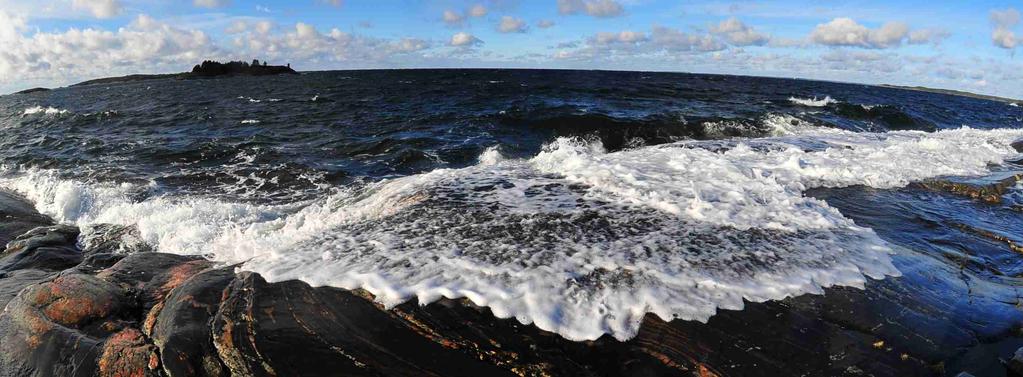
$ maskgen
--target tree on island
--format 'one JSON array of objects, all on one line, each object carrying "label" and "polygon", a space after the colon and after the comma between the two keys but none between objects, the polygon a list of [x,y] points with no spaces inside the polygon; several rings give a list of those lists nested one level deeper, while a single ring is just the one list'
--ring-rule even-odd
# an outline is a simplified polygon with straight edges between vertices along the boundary
[{"label": "tree on island", "polygon": [[291,66],[274,66],[268,65],[265,61],[261,62],[256,58],[250,63],[239,61],[233,61],[226,63],[221,63],[217,61],[206,60],[192,69],[191,74],[197,76],[243,75],[270,75],[286,73],[297,73],[289,67]]}]

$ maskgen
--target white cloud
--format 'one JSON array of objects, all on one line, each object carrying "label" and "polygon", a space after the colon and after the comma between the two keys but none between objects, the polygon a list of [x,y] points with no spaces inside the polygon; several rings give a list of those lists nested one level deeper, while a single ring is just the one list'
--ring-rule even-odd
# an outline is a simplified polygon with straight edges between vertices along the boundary
[{"label": "white cloud", "polygon": [[536,22],[536,26],[542,29],[546,29],[554,26],[555,25],[554,21],[548,20],[539,20]]},{"label": "white cloud", "polygon": [[498,31],[502,33],[525,33],[528,27],[526,22],[520,19],[515,18],[510,16],[503,16],[500,21],[498,25]]},{"label": "white cloud", "polygon": [[913,44],[939,44],[951,35],[947,30],[930,28],[932,29],[919,29],[911,31],[908,38],[908,43]]},{"label": "white cloud", "polygon": [[[162,71],[169,69],[179,70],[218,52],[208,36],[201,31],[179,29],[141,14],[133,22],[115,32],[95,29],[70,29],[61,33],[50,33],[38,32],[31,36],[16,35],[12,38],[5,37],[0,42],[0,82],[10,82],[15,76],[21,80],[44,79],[72,79],[88,77],[107,76],[114,74]],[[7,34],[2,26],[0,26],[0,34]]]},{"label": "white cloud", "polygon": [[[42,85],[67,84],[91,78],[137,73],[182,72],[205,59],[248,61],[255,58],[280,64],[293,63],[299,67],[386,66],[433,47],[430,41],[418,38],[383,39],[350,34],[336,29],[321,31],[309,24],[301,22],[280,30],[269,20],[243,19],[226,26],[233,34],[229,45],[219,46],[203,31],[180,28],[144,15],[113,31],[89,28],[85,29],[72,28],[62,32],[36,32],[30,35],[23,34],[29,30],[23,18],[11,16],[0,10],[0,83],[5,85],[34,82]],[[482,43],[475,36],[452,38],[465,52]]]},{"label": "white cloud", "polygon": [[413,38],[403,38],[395,43],[393,46],[396,51],[403,52],[414,52],[424,50],[430,48],[431,44],[427,41],[421,39]]},{"label": "white cloud", "polygon": [[26,19],[20,16],[10,15],[0,8],[0,44],[2,44],[6,41],[13,41],[20,38],[21,32],[27,28]]},{"label": "white cloud", "polygon": [[118,16],[124,8],[118,0],[72,0],[72,8],[76,10],[86,10],[88,11],[97,18],[110,18]]},{"label": "white cloud", "polygon": [[230,4],[230,0],[193,0],[193,5],[197,7],[208,8],[216,8],[228,6]]},{"label": "white cloud", "polygon": [[711,33],[727,39],[730,44],[738,46],[748,46],[752,45],[761,46],[766,44],[771,40],[769,36],[757,32],[736,18],[732,17],[710,28]]},{"label": "white cloud", "polygon": [[273,33],[273,24],[265,25],[256,24],[246,35],[234,38],[235,56],[242,58],[263,57],[272,61],[299,63],[310,65],[321,65],[328,62],[348,64],[366,64],[374,62],[381,63],[400,55],[412,53],[430,48],[430,43],[424,40],[415,38],[405,38],[394,40],[367,37],[343,32],[335,27],[325,34],[309,24],[298,22],[294,27],[281,33]]},{"label": "white cloud", "polygon": [[1007,29],[1001,28],[996,28],[992,33],[992,40],[995,46],[1007,49],[1014,49],[1020,42],[1020,38],[1017,37],[1013,31]]},{"label": "white cloud", "polygon": [[471,47],[480,45],[484,42],[471,34],[463,32],[460,32],[453,35],[450,40],[449,45],[456,47]]},{"label": "white cloud", "polygon": [[990,13],[990,18],[996,27],[1005,28],[1010,28],[1016,26],[1021,21],[1021,15],[1019,11],[1013,8],[1009,8],[1002,10],[992,10]]},{"label": "white cloud", "polygon": [[670,52],[711,52],[725,50],[727,46],[711,36],[707,35],[696,35],[688,34],[678,30],[659,26],[655,26],[652,31],[651,35],[651,39],[654,46],[659,49]]},{"label": "white cloud", "polygon": [[229,25],[225,30],[226,33],[231,34],[237,34],[242,33],[247,31],[249,27],[248,23],[244,20],[236,20]]},{"label": "white cloud", "polygon": [[451,10],[445,10],[442,15],[443,22],[451,26],[459,25],[466,19],[463,15],[455,11]]},{"label": "white cloud", "polygon": [[595,17],[599,17],[603,18],[620,16],[624,13],[621,4],[614,0],[557,0],[557,4],[559,13],[567,15],[583,13]]},{"label": "white cloud", "polygon": [[995,46],[1007,49],[1013,49],[1023,42],[1023,38],[1018,37],[1011,29],[1020,23],[1021,17],[1020,12],[1013,8],[1009,8],[1002,10],[992,10],[990,13],[990,18],[995,28],[992,34],[992,41]]},{"label": "white cloud", "polygon": [[598,33],[586,39],[584,44],[579,48],[575,48],[579,44],[574,42],[558,44],[557,48],[562,49],[551,56],[556,59],[589,61],[610,60],[622,58],[630,59],[643,58],[659,60],[680,54],[696,54],[721,51],[727,49],[727,45],[711,35],[693,35],[674,29],[659,26],[655,26],[649,34],[647,33],[627,30],[615,33],[606,32]]},{"label": "white cloud", "polygon": [[314,26],[301,22],[297,22],[295,26],[297,38],[304,40],[311,40],[319,38],[321,36]]},{"label": "white cloud", "polygon": [[597,45],[633,44],[637,44],[646,41],[648,38],[645,33],[626,30],[616,33],[601,32],[590,38],[590,43]]},{"label": "white cloud", "polygon": [[831,46],[847,46],[878,49],[896,47],[902,44],[909,34],[909,29],[906,24],[899,22],[889,22],[876,29],[870,29],[849,18],[836,18],[825,24],[818,24],[809,37],[812,41],[819,44]]},{"label": "white cloud", "polygon": [[477,4],[470,8],[468,13],[470,17],[478,18],[486,16],[488,12],[487,8],[481,4]]}]

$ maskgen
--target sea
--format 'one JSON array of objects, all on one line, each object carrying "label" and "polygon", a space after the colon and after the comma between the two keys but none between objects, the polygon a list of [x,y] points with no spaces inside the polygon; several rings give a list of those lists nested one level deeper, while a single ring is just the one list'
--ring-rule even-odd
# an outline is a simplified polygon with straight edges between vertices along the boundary
[{"label": "sea", "polygon": [[665,319],[707,321],[719,310],[741,310],[744,304],[824,292],[828,286],[862,287],[875,279],[899,279],[898,255],[925,252],[924,242],[956,242],[911,237],[957,222],[889,222],[863,214],[881,202],[906,211],[967,222],[994,215],[987,228],[1011,238],[1020,236],[1023,187],[1011,187],[1002,204],[966,203],[968,210],[944,210],[933,203],[954,194],[901,195],[907,186],[935,179],[977,179],[1020,170],[1020,153],[1010,144],[1023,138],[1023,109],[1003,102],[877,86],[801,80],[700,74],[598,71],[456,69],[307,72],[297,75],[180,80],[168,79],[80,86],[0,97],[0,188],[18,193],[55,220],[83,227],[82,242],[102,223],[136,227],[137,242],[161,252],[196,255],[277,281],[297,279],[313,285],[368,290],[384,306],[463,297],[503,318],[513,318],[576,341],[608,335],[624,340],[634,337],[648,312]]}]

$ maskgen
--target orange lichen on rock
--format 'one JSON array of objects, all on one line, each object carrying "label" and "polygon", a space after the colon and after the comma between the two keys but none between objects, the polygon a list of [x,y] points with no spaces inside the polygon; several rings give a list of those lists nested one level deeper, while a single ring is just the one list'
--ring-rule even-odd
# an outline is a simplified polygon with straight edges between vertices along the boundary
[{"label": "orange lichen on rock", "polygon": [[160,292],[164,294],[179,286],[193,276],[211,267],[210,262],[197,260],[196,261],[188,262],[172,267],[167,273],[167,280],[160,288]]},{"label": "orange lichen on rock", "polygon": [[42,284],[32,297],[33,304],[41,309],[44,315],[56,323],[68,326],[76,326],[97,318],[106,318],[112,313],[117,305],[118,298],[113,288],[94,278],[84,275],[71,274],[59,277],[48,283]]},{"label": "orange lichen on rock", "polygon": [[150,310],[147,315],[143,324],[143,330],[146,334],[151,336],[156,323],[158,317],[165,305],[165,301],[160,301],[155,304]]},{"label": "orange lichen on rock", "polygon": [[99,370],[99,376],[110,377],[145,377],[158,375],[159,357],[155,346],[147,343],[145,336],[139,330],[132,328],[127,328],[111,336],[104,345],[102,354],[98,362]]}]

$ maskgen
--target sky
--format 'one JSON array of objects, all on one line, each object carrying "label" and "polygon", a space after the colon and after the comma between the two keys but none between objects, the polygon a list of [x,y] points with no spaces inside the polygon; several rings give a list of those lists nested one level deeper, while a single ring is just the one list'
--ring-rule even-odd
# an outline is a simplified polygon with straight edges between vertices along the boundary
[{"label": "sky", "polygon": [[529,68],[596,69],[692,72],[799,78],[872,84],[922,85],[1023,99],[1023,63],[1015,52],[1023,46],[1020,0],[759,1],[551,0],[256,0],[0,0],[0,94],[28,88],[64,86],[88,79],[138,73],[184,72],[203,60],[264,60],[272,64],[290,64],[299,71],[381,68]]}]

